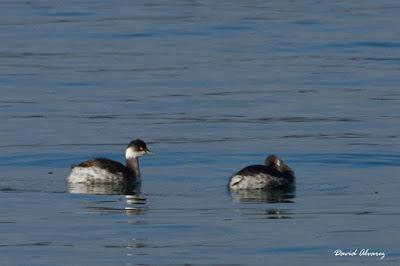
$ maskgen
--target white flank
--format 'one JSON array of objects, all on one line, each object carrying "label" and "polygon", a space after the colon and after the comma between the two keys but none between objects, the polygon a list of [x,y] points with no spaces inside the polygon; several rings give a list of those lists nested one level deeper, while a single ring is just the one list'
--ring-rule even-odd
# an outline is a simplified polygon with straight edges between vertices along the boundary
[{"label": "white flank", "polygon": [[68,176],[68,182],[75,183],[93,183],[100,182],[98,183],[115,182],[122,182],[124,181],[124,177],[122,173],[111,173],[104,169],[97,167],[74,167],[71,172],[70,176]]},{"label": "white flank", "polygon": [[248,175],[236,175],[231,177],[229,184],[230,189],[234,190],[249,189],[262,189],[269,186],[279,184],[282,180],[276,177],[267,175],[262,173],[258,173],[260,174]]}]

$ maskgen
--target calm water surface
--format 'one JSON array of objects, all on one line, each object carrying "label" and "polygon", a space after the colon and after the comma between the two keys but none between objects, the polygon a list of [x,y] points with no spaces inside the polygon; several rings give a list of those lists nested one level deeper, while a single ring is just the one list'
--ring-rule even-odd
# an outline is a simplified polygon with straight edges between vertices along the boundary
[{"label": "calm water surface", "polygon": [[[400,129],[400,22],[398,1],[179,1],[5,1],[0,1],[0,120],[0,252],[3,265],[235,265],[400,265],[399,209]],[[105,193],[111,188],[68,188],[65,181],[70,165],[93,156],[103,156],[122,161],[124,147],[133,137],[145,139],[155,154],[141,160],[143,182],[140,193],[135,195],[98,195],[81,192]],[[291,192],[229,194],[225,188],[229,176],[243,166],[261,162],[270,152],[279,155],[295,170],[298,178],[296,190]],[[335,257],[332,252],[338,248],[346,251],[366,249],[385,253],[387,257]]]}]

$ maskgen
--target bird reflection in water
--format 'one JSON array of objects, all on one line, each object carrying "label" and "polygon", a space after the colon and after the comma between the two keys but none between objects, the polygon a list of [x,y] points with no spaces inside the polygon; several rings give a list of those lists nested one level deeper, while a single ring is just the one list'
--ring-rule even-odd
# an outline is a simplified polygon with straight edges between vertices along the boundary
[{"label": "bird reflection in water", "polygon": [[295,186],[291,187],[280,188],[270,189],[266,189],[246,190],[230,191],[231,197],[236,201],[246,203],[256,202],[273,203],[293,203],[295,196]]},{"label": "bird reflection in water", "polygon": [[126,206],[123,208],[97,207],[90,207],[89,210],[97,212],[106,212],[119,211],[124,210],[127,216],[137,215],[143,212],[144,208],[136,206],[146,204],[146,198],[140,195],[140,184],[136,183],[75,183],[68,183],[68,189],[69,193],[76,194],[82,194],[105,195],[125,195],[126,202]]},{"label": "bird reflection in water", "polygon": [[116,183],[112,182],[104,183],[76,183],[68,182],[68,192],[75,194],[87,194],[110,195],[135,195],[140,193],[140,184],[136,183]]},{"label": "bird reflection in water", "polygon": [[[244,190],[230,191],[230,194],[233,200],[242,203],[294,203],[295,195],[295,187],[291,186],[293,187],[277,188],[266,190]],[[259,210],[257,207],[257,216],[269,219],[288,219],[292,218],[291,213],[284,209],[278,208],[269,208],[265,210]]]},{"label": "bird reflection in water", "polygon": [[290,219],[292,218],[291,213],[290,213],[286,210],[273,208],[271,209],[267,209],[266,211],[267,219]]}]

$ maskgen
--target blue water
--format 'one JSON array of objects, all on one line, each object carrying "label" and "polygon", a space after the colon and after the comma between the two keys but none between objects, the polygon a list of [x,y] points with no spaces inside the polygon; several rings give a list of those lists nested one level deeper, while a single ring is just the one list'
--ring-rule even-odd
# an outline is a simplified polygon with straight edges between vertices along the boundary
[{"label": "blue water", "polygon": [[[400,261],[399,214],[398,202],[400,158],[400,60],[399,3],[394,1],[128,1],[0,1],[0,91],[0,250],[2,265],[264,265],[398,265]],[[123,161],[123,151],[127,143],[134,138],[144,139],[154,154],[141,159],[143,181],[140,193],[134,196],[112,195],[109,187],[71,188],[64,182],[71,165],[96,155]],[[247,193],[231,194],[225,189],[229,176],[246,165],[264,162],[265,155],[275,153],[294,169],[297,177],[296,190],[290,193]],[[333,256],[336,249],[347,251],[366,249],[385,253],[385,258],[360,256],[348,257]]]}]

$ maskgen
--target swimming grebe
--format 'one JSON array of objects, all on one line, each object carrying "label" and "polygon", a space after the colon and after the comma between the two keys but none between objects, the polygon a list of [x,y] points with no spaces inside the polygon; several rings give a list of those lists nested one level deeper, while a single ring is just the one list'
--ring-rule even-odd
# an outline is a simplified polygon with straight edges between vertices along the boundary
[{"label": "swimming grebe", "polygon": [[265,161],[265,165],[251,165],[244,168],[239,171],[230,178],[228,186],[230,190],[253,189],[262,189],[278,187],[293,186],[295,178],[294,173],[281,159],[274,155],[269,155]]},{"label": "swimming grebe", "polygon": [[145,142],[137,138],[129,143],[125,151],[126,166],[125,166],[119,162],[103,158],[97,158],[85,161],[73,167],[71,173],[66,180],[71,183],[140,183],[140,173],[138,157],[151,153]]}]

